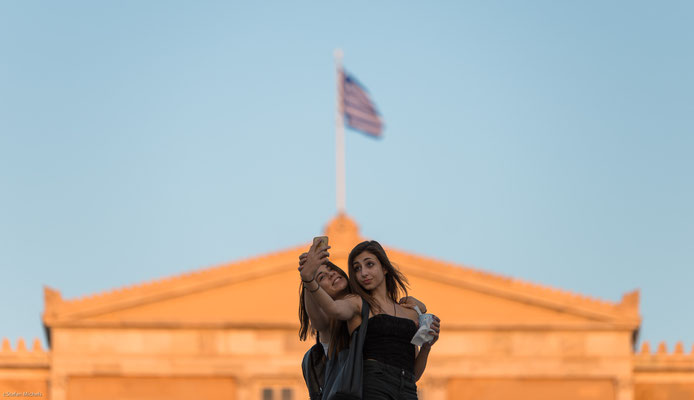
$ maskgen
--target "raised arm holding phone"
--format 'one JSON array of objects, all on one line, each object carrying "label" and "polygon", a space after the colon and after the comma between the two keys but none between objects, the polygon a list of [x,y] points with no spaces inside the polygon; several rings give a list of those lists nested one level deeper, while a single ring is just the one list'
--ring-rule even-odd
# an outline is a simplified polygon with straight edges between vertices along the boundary
[{"label": "raised arm holding phone", "polygon": [[[327,240],[319,237],[315,239],[308,253],[301,256],[299,269],[307,305],[319,318],[323,316],[332,321],[344,321],[350,334],[362,324],[361,309],[362,299],[370,305],[370,316],[364,344],[364,399],[392,398],[417,399],[415,382],[422,376],[431,347],[439,337],[440,321],[435,316],[429,333],[433,339],[418,349],[411,341],[418,328],[418,315],[412,308],[416,305],[425,313],[427,308],[420,302],[408,296],[396,301],[400,292],[407,294],[406,279],[390,262],[383,248],[375,241],[362,242],[353,249],[349,256],[348,267],[351,292],[339,298],[330,295],[331,287],[321,283],[326,279],[336,275],[325,271],[329,256]],[[336,347],[331,339],[331,354],[335,354]],[[336,329],[330,332],[331,338],[335,336]],[[341,279],[337,278],[329,284],[337,283]]]}]

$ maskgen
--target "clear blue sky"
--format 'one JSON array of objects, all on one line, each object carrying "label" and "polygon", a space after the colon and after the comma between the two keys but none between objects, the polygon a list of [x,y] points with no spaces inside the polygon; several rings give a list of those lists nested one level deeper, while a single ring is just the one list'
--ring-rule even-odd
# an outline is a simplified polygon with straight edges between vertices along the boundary
[{"label": "clear blue sky", "polygon": [[367,236],[401,249],[611,301],[634,288],[641,288],[642,340],[684,341],[688,351],[694,341],[694,184],[694,3],[688,1],[476,2],[176,2],[172,1],[64,2],[7,1],[0,3],[0,292],[0,337],[41,337],[42,285],[52,286],[72,298],[285,248],[309,241],[335,213],[334,130],[335,95],[333,49],[343,48],[345,64],[369,89],[387,124],[382,141],[347,131],[347,209]]}]

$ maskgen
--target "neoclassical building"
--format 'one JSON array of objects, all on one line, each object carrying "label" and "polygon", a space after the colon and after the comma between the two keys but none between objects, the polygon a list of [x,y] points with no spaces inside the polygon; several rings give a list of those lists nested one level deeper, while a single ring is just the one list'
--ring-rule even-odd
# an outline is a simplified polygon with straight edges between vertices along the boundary
[{"label": "neoclassical building", "polygon": [[[43,321],[50,349],[45,351],[37,339],[30,350],[21,338],[14,347],[4,338],[0,352],[0,389],[5,397],[35,397],[56,400],[174,400],[178,399],[291,400],[307,398],[300,368],[300,359],[313,342],[298,341],[298,255],[309,247],[307,242],[296,247],[203,270],[75,299],[63,299],[58,290],[46,288]],[[624,295],[619,303],[597,300],[386,247],[390,258],[410,280],[411,294],[424,301],[442,320],[441,338],[432,350],[426,372],[418,384],[422,400],[499,400],[504,399],[561,400],[694,400],[694,349],[687,352],[679,342],[670,352],[664,343],[652,350],[646,342],[638,353],[634,350],[640,324],[638,290]],[[324,228],[331,245],[331,261],[344,267],[350,249],[363,239],[355,222],[346,215],[338,215]]]}]

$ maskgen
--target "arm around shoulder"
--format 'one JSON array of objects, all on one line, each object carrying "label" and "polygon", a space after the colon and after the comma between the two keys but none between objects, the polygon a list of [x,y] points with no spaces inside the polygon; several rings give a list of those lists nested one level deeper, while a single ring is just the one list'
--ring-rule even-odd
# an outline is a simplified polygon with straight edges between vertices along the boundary
[{"label": "arm around shoulder", "polygon": [[334,318],[345,321],[349,320],[353,317],[361,312],[361,297],[354,295],[349,295],[342,299],[333,301],[333,306],[330,310],[326,310],[326,314]]},{"label": "arm around shoulder", "polygon": [[405,296],[407,297],[403,297],[399,300],[399,304],[407,308],[414,309],[415,305],[419,308],[422,313],[426,313],[427,311],[426,305],[422,302],[414,297],[410,296]]},{"label": "arm around shoulder", "polygon": [[356,314],[360,312],[361,308],[360,296],[352,295],[347,296],[343,299],[335,300],[322,289],[315,280],[308,289],[310,294],[314,300],[328,317],[341,320],[349,320]]}]

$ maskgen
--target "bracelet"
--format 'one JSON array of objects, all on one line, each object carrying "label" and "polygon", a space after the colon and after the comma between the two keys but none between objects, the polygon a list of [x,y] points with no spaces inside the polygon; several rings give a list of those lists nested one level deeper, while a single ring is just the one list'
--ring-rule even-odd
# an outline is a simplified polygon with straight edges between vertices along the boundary
[{"label": "bracelet", "polygon": [[302,279],[301,279],[303,283],[310,283],[315,280],[315,278],[314,276],[311,280],[307,281],[306,281]]},{"label": "bracelet", "polygon": [[314,290],[310,290],[309,288],[309,293],[313,293],[319,290],[320,289],[320,285],[317,285],[317,288]]}]

